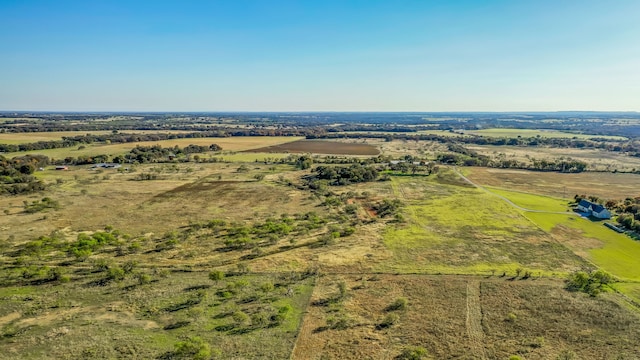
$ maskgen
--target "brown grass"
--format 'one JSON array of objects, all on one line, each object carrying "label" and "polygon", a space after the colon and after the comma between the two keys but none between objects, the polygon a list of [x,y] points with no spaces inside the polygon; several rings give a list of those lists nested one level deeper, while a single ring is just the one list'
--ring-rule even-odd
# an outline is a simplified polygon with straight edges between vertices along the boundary
[{"label": "brown grass", "polygon": [[550,172],[542,172],[474,167],[464,169],[471,180],[479,184],[529,192],[547,196],[572,198],[576,194],[594,195],[609,199],[623,199],[627,197],[634,197],[640,195],[639,183],[640,185],[640,176],[633,174],[600,173],[588,172],[576,174],[566,174]]},{"label": "brown grass", "polygon": [[[636,314],[610,300],[607,296],[595,299],[579,293],[569,293],[562,288],[563,281],[523,280],[510,281],[505,278],[477,278],[407,275],[362,275],[324,276],[315,288],[310,306],[293,354],[293,359],[391,359],[408,346],[420,346],[425,348],[432,359],[506,359],[515,353],[527,359],[554,359],[564,351],[576,353],[576,359],[606,358],[609,354],[618,354],[633,358],[640,356],[640,350],[633,345],[640,332],[640,320]],[[375,328],[389,311],[384,309],[400,296],[408,299],[408,309],[394,312],[399,315],[399,323],[386,329]],[[324,306],[320,304],[338,294],[337,284],[344,280],[349,288],[346,299]],[[351,320],[347,329],[328,329],[327,320],[337,316],[345,316]],[[469,291],[467,285],[480,281],[480,293]],[[476,320],[482,326],[474,331],[469,328]],[[481,312],[469,312],[477,305]],[[515,319],[509,320],[509,313],[515,314]],[[475,320],[468,316],[479,316]]]}]

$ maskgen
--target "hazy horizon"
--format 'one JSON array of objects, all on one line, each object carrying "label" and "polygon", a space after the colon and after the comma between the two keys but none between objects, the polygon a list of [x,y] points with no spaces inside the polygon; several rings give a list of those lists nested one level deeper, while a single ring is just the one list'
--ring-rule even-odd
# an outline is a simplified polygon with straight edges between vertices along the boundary
[{"label": "hazy horizon", "polygon": [[640,71],[639,22],[640,2],[628,0],[605,3],[597,1],[470,1],[428,2],[342,1],[310,2],[280,1],[194,2],[142,1],[132,3],[120,0],[103,3],[76,1],[1,1],[0,43],[4,53],[0,60],[0,111],[83,112],[542,112],[570,111],[633,112],[640,111]]}]

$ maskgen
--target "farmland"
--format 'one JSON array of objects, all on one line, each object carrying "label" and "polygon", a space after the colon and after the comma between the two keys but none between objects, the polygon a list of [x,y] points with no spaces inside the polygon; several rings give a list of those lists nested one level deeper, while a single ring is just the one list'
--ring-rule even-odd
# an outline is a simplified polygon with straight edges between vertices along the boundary
[{"label": "farmland", "polygon": [[[146,163],[131,163],[119,169],[98,169],[82,164],[59,172],[48,166],[32,175],[47,186],[42,192],[2,196],[0,223],[0,302],[0,359],[65,358],[187,358],[202,350],[209,358],[390,359],[412,351],[428,353],[428,358],[505,359],[515,355],[525,359],[596,358],[640,356],[634,341],[640,333],[638,270],[640,244],[595,222],[565,213],[575,192],[620,198],[637,195],[637,175],[587,172],[576,174],[451,166],[433,161],[449,147],[438,142],[373,139],[307,140],[294,136],[243,136],[239,137],[197,138],[118,144],[88,144],[83,148],[49,149],[35,152],[58,158],[95,154],[123,154],[137,145],[177,146],[218,144],[224,150],[200,154],[200,159],[219,158],[213,162],[185,158]],[[579,269],[587,272],[602,268],[620,280],[596,297],[565,289],[565,278]],[[310,182],[318,166],[377,169],[377,181]],[[408,154],[426,163],[411,170],[392,169],[389,160],[378,162],[378,155],[400,161]],[[385,215],[380,204],[397,203],[396,213]],[[459,177],[459,170],[480,188]]]}]

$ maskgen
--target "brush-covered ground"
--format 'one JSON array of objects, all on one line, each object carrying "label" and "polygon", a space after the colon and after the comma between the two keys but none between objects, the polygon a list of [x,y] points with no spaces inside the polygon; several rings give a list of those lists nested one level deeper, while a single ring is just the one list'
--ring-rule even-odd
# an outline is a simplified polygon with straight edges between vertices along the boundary
[{"label": "brush-covered ground", "polygon": [[[0,220],[0,359],[118,358],[199,359],[410,359],[507,359],[634,359],[640,357],[636,341],[640,332],[638,309],[630,299],[638,298],[636,243],[601,226],[570,215],[550,214],[569,208],[562,196],[540,192],[488,182],[489,188],[476,188],[444,166],[429,176],[391,174],[389,180],[310,190],[303,180],[311,171],[239,158],[232,162],[137,165],[135,171],[93,170],[81,166],[65,171],[46,170],[35,173],[50,186],[43,193],[2,197]],[[589,271],[602,267],[620,280],[611,290],[595,297],[565,289],[565,277],[577,270]],[[381,150],[400,153],[407,142],[389,142]],[[393,216],[382,212],[386,200],[401,204]],[[516,208],[501,197],[521,206],[543,212],[529,212]],[[437,151],[424,144],[421,152]]]}]

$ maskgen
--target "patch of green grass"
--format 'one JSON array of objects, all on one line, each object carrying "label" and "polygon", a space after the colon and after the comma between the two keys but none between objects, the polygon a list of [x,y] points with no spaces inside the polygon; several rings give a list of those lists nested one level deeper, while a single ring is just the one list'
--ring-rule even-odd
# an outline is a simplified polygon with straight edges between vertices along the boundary
[{"label": "patch of green grass", "polygon": [[568,201],[564,199],[538,195],[524,192],[514,191],[507,190],[495,187],[490,187],[486,186],[485,188],[491,192],[504,197],[508,199],[517,205],[527,209],[555,212],[563,212],[570,211],[568,205]]},{"label": "patch of green grass", "polygon": [[617,291],[619,291],[632,299],[640,305],[640,283],[619,282],[621,283],[616,283],[612,285]]},{"label": "patch of green grass", "polygon": [[[411,179],[392,178],[394,192],[405,199],[406,206],[403,210],[408,223],[389,226],[384,234],[384,243],[394,254],[393,258],[380,266],[386,270],[403,272],[485,274],[493,270],[497,273],[510,272],[520,267],[544,273],[565,272],[565,268],[580,262],[570,251],[550,238],[505,201],[493,195],[474,188],[438,184],[439,192],[429,188],[430,179],[418,183]],[[419,196],[414,184],[423,184],[425,191]]]},{"label": "patch of green grass", "polygon": [[529,218],[546,231],[551,231],[557,226],[561,225],[578,231],[582,237],[596,239],[602,243],[601,247],[583,249],[573,241],[571,246],[574,251],[579,252],[585,251],[589,254],[588,259],[601,268],[622,279],[633,280],[640,280],[640,268],[638,265],[638,259],[640,259],[640,242],[635,241],[623,234],[620,234],[604,226],[602,222],[595,222],[590,220],[569,215],[544,214],[540,213],[526,213],[525,216]]}]

